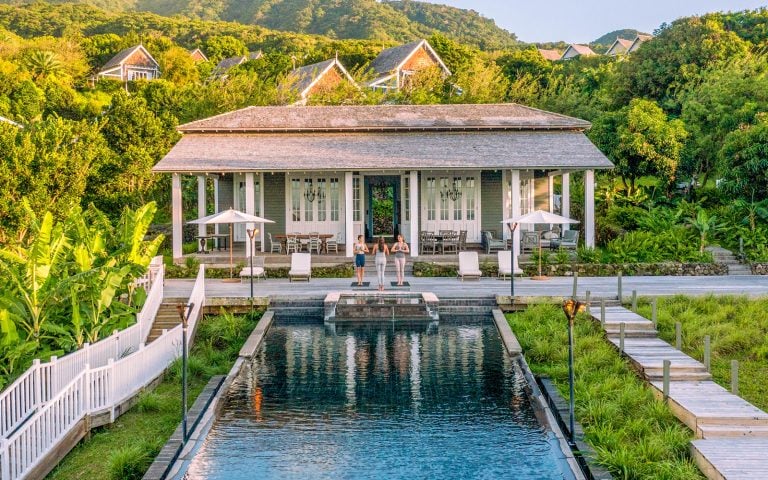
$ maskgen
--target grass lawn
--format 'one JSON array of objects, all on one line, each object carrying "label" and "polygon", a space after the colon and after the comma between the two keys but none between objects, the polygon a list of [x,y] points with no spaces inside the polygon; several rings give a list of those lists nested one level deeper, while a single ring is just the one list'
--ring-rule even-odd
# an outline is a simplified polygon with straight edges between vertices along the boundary
[{"label": "grass lawn", "polygon": [[[764,410],[768,410],[768,339],[768,299],[755,300],[744,297],[716,297],[712,296],[697,298],[677,296],[669,298],[658,298],[658,328],[662,339],[675,345],[675,322],[681,322],[683,335],[683,351],[697,359],[703,361],[704,336],[709,335],[711,339],[711,367],[715,381],[730,390],[730,363],[732,359],[739,360],[739,394],[746,400]],[[651,318],[651,304],[640,304],[639,313],[647,318]]]},{"label": "grass lawn", "polygon": [[[48,478],[58,480],[107,478],[112,479],[140,479],[157,454],[180,422],[181,396],[180,373],[180,361],[176,361],[170,368],[161,384],[154,391],[143,394],[137,404],[113,424],[94,430],[90,439],[82,442],[52,471]],[[192,404],[211,376],[228,372],[245,340],[255,326],[261,313],[253,317],[225,315],[205,318],[199,327],[189,360],[189,395],[188,406]]]},{"label": "grass lawn", "polygon": [[[597,323],[580,315],[575,332],[576,416],[584,429],[585,439],[597,452],[597,460],[618,478],[635,479],[699,479],[703,477],[689,456],[689,443],[693,436],[692,432],[675,418],[665,404],[654,397],[652,392],[608,343]],[[551,377],[564,398],[568,399],[567,324],[559,305],[537,305],[523,312],[508,315],[509,323],[520,341],[527,361],[534,373]]]}]

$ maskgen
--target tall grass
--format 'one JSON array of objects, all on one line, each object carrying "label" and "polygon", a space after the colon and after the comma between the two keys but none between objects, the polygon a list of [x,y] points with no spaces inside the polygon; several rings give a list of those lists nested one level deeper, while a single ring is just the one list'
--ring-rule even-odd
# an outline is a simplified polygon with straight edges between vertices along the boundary
[{"label": "tall grass", "polygon": [[[712,373],[715,381],[730,389],[730,362],[734,359],[739,361],[739,393],[745,399],[764,410],[768,410],[768,318],[768,299],[752,299],[736,296],[719,297],[711,296],[694,298],[681,296],[658,299],[658,326],[661,338],[673,344],[675,340],[675,322],[681,322],[683,335],[683,351],[699,360],[703,360],[704,338],[708,334],[711,338],[711,351]],[[651,319],[651,305],[645,301],[639,307],[638,313]]]},{"label": "tall grass", "polygon": [[[575,332],[576,417],[584,428],[585,440],[596,450],[596,460],[618,478],[635,479],[694,479],[703,478],[689,456],[689,443],[694,435],[675,418],[664,403],[656,399],[650,389],[636,375],[605,339],[599,325],[581,315],[577,321]],[[564,316],[558,305],[538,305],[508,317],[510,325],[520,341],[526,358],[535,374],[550,376],[564,398],[568,399],[567,326]]]}]

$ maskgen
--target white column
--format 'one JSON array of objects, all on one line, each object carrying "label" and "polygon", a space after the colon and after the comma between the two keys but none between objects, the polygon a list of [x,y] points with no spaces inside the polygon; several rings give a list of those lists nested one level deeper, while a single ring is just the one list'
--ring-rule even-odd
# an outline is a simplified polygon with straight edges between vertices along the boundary
[{"label": "white column", "polygon": [[182,250],[183,238],[182,192],[181,185],[181,174],[175,172],[172,176],[172,251],[174,260],[181,260],[183,255],[183,248]]},{"label": "white column", "polygon": [[[570,218],[570,173],[563,173],[562,178],[562,187],[561,210],[561,215],[567,218]],[[570,227],[569,223],[562,225],[562,230],[568,230]]]},{"label": "white column", "polygon": [[[255,207],[254,175],[252,171],[245,174],[245,213],[252,215],[255,215]],[[251,248],[252,250],[252,243],[246,231],[246,258],[252,255]],[[251,223],[246,224],[247,229],[259,228],[262,226]]]},{"label": "white column", "polygon": [[408,208],[410,209],[410,249],[412,257],[417,257],[419,252],[419,197],[419,188],[418,171],[412,170],[409,174],[409,187],[410,195]]},{"label": "white column", "polygon": [[592,248],[594,248],[595,244],[595,191],[594,170],[586,170],[584,178],[585,203],[584,208],[584,220],[585,242],[585,246]]},{"label": "white column", "polygon": [[[511,217],[516,217],[521,215],[521,193],[520,170],[511,170]],[[513,239],[513,274],[518,271],[518,257],[520,253],[520,225],[518,225],[514,232]]]},{"label": "white column", "polygon": [[[511,209],[510,204],[510,198],[509,173],[507,170],[502,170],[502,219],[509,218]],[[505,240],[509,238],[510,231],[506,225],[502,225],[500,230],[502,231],[502,238]]]},{"label": "white column", "polygon": [[554,213],[554,176],[549,174],[548,179],[548,180],[549,210],[550,213]]},{"label": "white column", "polygon": [[353,245],[355,241],[354,236],[354,225],[353,221],[354,217],[353,192],[353,172],[345,172],[345,177],[344,185],[345,191],[344,195],[345,209],[345,256],[351,258],[353,255]]},{"label": "white column", "polygon": [[[219,178],[217,174],[213,179],[214,195],[214,213],[219,213]],[[219,224],[215,224],[215,233],[219,235]]]},{"label": "white column", "polygon": [[[263,218],[266,216],[264,212],[265,208],[264,203],[265,177],[264,173],[259,173],[259,193],[260,197],[259,202],[259,212],[256,213]],[[265,251],[265,225],[260,225],[260,238],[261,252],[264,253]]]},{"label": "white column", "polygon": [[[198,218],[201,218],[207,215],[206,208],[206,176],[202,175],[197,176],[198,188]],[[207,234],[207,226],[201,223],[198,227],[198,235],[203,236]]]}]

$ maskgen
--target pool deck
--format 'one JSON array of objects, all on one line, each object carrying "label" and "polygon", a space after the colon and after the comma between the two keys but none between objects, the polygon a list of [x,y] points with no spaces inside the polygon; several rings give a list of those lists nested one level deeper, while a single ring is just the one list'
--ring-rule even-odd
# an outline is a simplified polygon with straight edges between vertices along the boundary
[{"label": "pool deck", "polygon": [[[627,276],[622,278],[622,293],[626,300],[634,289],[639,296],[701,295],[744,295],[752,297],[768,296],[768,276],[750,276]],[[461,281],[455,278],[435,278],[407,277],[413,292],[431,292],[440,297],[460,297],[510,295],[510,282],[487,277],[476,281]],[[258,297],[323,297],[329,292],[351,290],[352,279],[318,279],[307,282],[290,282],[286,279],[270,279],[254,282],[254,295]],[[571,296],[573,289],[573,277],[554,277],[544,281],[536,281],[529,278],[515,278],[515,296],[538,297],[556,297]],[[578,295],[582,298],[589,289],[592,299],[617,298],[617,277],[580,277],[578,281]],[[211,298],[226,298],[249,297],[250,283],[226,283],[219,279],[206,279],[206,297]],[[194,279],[165,279],[165,298],[188,298],[194,284]],[[371,282],[371,287],[362,291],[375,291],[375,278],[365,278]]]}]

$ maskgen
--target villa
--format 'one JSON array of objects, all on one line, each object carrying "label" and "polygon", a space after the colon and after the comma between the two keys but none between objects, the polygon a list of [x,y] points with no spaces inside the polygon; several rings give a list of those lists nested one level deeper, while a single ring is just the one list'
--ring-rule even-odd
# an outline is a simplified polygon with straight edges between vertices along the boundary
[{"label": "villa", "polygon": [[193,59],[195,63],[199,63],[208,61],[208,58],[200,48],[195,48],[194,50],[190,51],[190,55],[192,59]]},{"label": "villa", "polygon": [[397,91],[407,84],[410,77],[419,72],[431,68],[439,68],[444,77],[449,77],[451,72],[439,56],[427,41],[423,39],[411,43],[383,50],[371,63],[371,70],[375,78],[367,84],[370,88],[388,91]]},{"label": "villa", "polygon": [[[183,220],[181,187],[184,174],[198,177],[198,216],[205,216],[207,181],[212,179],[217,212],[231,207],[275,221],[260,228],[259,236],[262,252],[270,235],[317,232],[335,237],[346,256],[352,257],[353,240],[362,233],[367,238],[403,234],[417,256],[420,231],[465,230],[468,243],[481,243],[481,231],[493,231],[507,238],[511,234],[502,227],[502,219],[539,209],[554,211],[554,178],[562,177],[561,215],[570,216],[570,173],[585,172],[584,217],[580,226],[586,246],[594,246],[594,171],[614,166],[583,133],[591,125],[586,121],[515,104],[488,105],[408,105],[289,107],[250,107],[179,126],[182,138],[154,168],[155,173],[172,175],[173,258],[181,261]],[[236,225],[234,242],[246,242],[245,225]],[[391,205],[390,215],[376,219],[379,205]],[[515,230],[514,244],[518,250],[520,229]]]},{"label": "villa", "polygon": [[97,74],[97,77],[112,79],[123,81],[144,80],[153,80],[159,78],[160,74],[159,64],[143,45],[136,46],[127,48],[119,52],[107,62]]},{"label": "villa", "polygon": [[299,96],[298,104],[306,104],[310,96],[324,93],[333,90],[346,82],[350,85],[357,87],[356,83],[347,70],[339,61],[337,57],[326,61],[304,66],[293,70],[288,77],[288,82],[293,82],[289,85]]},{"label": "villa", "polygon": [[562,55],[561,60],[566,60],[571,59],[577,57],[585,57],[598,55],[587,45],[579,44],[573,44],[569,45]]},{"label": "villa", "polygon": [[613,44],[609,48],[606,53],[607,56],[613,56],[624,55],[629,53],[629,49],[632,47],[633,41],[617,37]]},{"label": "villa", "polygon": [[553,49],[543,49],[539,48],[537,50],[542,57],[547,60],[552,61],[557,61],[561,59],[562,53],[557,50]]}]

